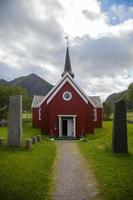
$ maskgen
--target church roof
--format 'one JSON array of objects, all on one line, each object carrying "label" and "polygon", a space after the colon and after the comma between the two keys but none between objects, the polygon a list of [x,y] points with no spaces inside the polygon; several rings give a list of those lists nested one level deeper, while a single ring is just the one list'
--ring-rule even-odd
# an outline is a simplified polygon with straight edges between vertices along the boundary
[{"label": "church roof", "polygon": [[40,103],[44,98],[46,96],[39,96],[35,95],[32,102],[32,108],[39,108],[40,107]]},{"label": "church roof", "polygon": [[89,96],[89,100],[90,98],[93,103],[94,103],[96,109],[97,108],[102,108],[102,106],[101,101],[99,96]]},{"label": "church roof", "polygon": [[[86,104],[89,101],[94,107],[95,108],[102,108],[102,106],[101,101],[99,96],[89,96],[85,95],[84,91],[79,87],[68,73],[66,73],[64,77],[60,80],[58,84],[53,87],[46,96],[39,96],[35,95],[33,99],[32,106],[32,108],[39,108],[45,100],[47,100],[47,104],[51,101],[58,91],[59,89],[60,91],[60,87],[62,87],[65,83],[67,81],[71,83],[73,82],[73,86],[77,91],[82,98],[86,101],[87,101]],[[75,87],[76,85],[77,89]],[[71,79],[68,79],[69,78]]]},{"label": "church roof", "polygon": [[71,67],[71,63],[69,53],[69,49],[67,45],[66,56],[64,70],[63,74],[62,72],[62,78],[67,72],[71,75],[72,79],[74,77],[74,73],[72,71]]}]

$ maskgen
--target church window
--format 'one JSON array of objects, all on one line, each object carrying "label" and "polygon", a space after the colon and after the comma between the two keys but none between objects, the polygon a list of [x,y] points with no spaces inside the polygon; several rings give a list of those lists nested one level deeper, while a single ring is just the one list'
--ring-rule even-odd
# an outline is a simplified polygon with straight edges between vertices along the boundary
[{"label": "church window", "polygon": [[97,109],[93,109],[93,121],[97,121]]},{"label": "church window", "polygon": [[39,107],[39,120],[41,120],[41,109]]},{"label": "church window", "polygon": [[66,90],[63,94],[63,98],[66,102],[67,101],[71,100],[72,96],[71,92],[67,91]]}]

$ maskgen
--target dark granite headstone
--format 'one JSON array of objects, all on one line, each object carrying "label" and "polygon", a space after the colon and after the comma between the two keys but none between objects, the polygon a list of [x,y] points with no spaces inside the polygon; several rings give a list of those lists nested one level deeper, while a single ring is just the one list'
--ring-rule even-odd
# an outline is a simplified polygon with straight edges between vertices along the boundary
[{"label": "dark granite headstone", "polygon": [[126,113],[126,106],[124,100],[119,100],[121,101],[116,102],[115,107],[114,117],[113,124],[113,133],[112,144],[112,148],[114,153],[126,153],[128,152],[127,137],[127,130]]}]

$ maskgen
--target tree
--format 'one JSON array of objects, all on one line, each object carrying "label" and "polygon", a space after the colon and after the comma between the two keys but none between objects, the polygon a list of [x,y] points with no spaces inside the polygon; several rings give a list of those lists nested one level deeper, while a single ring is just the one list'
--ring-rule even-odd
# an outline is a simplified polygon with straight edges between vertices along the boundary
[{"label": "tree", "polygon": [[6,120],[9,106],[9,96],[16,95],[22,95],[23,97],[23,107],[25,107],[29,112],[30,107],[31,107],[30,103],[31,101],[31,97],[27,96],[27,90],[21,87],[15,86],[0,85],[0,119],[5,118]]},{"label": "tree", "polygon": [[32,97],[28,96],[24,96],[23,99],[23,110],[28,112],[32,112],[31,111]]},{"label": "tree", "polygon": [[104,119],[109,119],[111,115],[111,113],[112,113],[110,104],[106,103],[105,101],[103,104],[103,109],[104,117],[103,115]]},{"label": "tree", "polygon": [[133,101],[133,83],[131,83],[128,88],[128,99],[131,101]]}]

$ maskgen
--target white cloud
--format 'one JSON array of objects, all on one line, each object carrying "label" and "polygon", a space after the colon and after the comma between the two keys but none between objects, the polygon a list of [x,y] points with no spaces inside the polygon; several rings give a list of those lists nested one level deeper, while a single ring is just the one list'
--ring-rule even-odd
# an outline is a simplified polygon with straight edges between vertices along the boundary
[{"label": "white cloud", "polygon": [[[133,71],[133,49],[132,45],[133,37],[133,19],[129,19],[124,22],[114,26],[109,24],[108,16],[100,10],[100,2],[93,0],[44,0],[32,0],[27,1],[9,0],[4,1],[0,1],[0,21],[1,25],[0,30],[0,69],[1,71],[0,78],[12,79],[18,76],[25,75],[31,73],[36,73],[48,81],[54,84],[58,81],[63,70],[65,58],[65,47],[64,34],[69,33],[71,42],[70,53],[72,64],[72,68],[75,74],[75,78],[79,84],[86,91],[88,95],[100,95],[104,97],[111,93],[120,91],[126,88],[133,78],[132,69]],[[121,15],[122,11],[118,13]]]},{"label": "white cloud", "polygon": [[[64,9],[64,16],[59,20],[63,28],[64,32],[69,34],[69,35],[73,37],[78,36],[82,36],[86,34],[88,34],[92,37],[96,37],[99,33],[102,33],[105,29],[106,31],[107,26],[105,22],[106,18],[106,16],[101,13],[99,3],[95,0],[89,0],[91,1],[85,0],[82,1],[78,0],[74,1],[70,0],[66,0],[62,1],[60,0],[60,2],[62,5]],[[84,17],[83,12],[84,11],[85,11],[89,13],[89,16],[91,12],[91,18],[95,16],[97,16],[95,21],[91,21]]]}]

